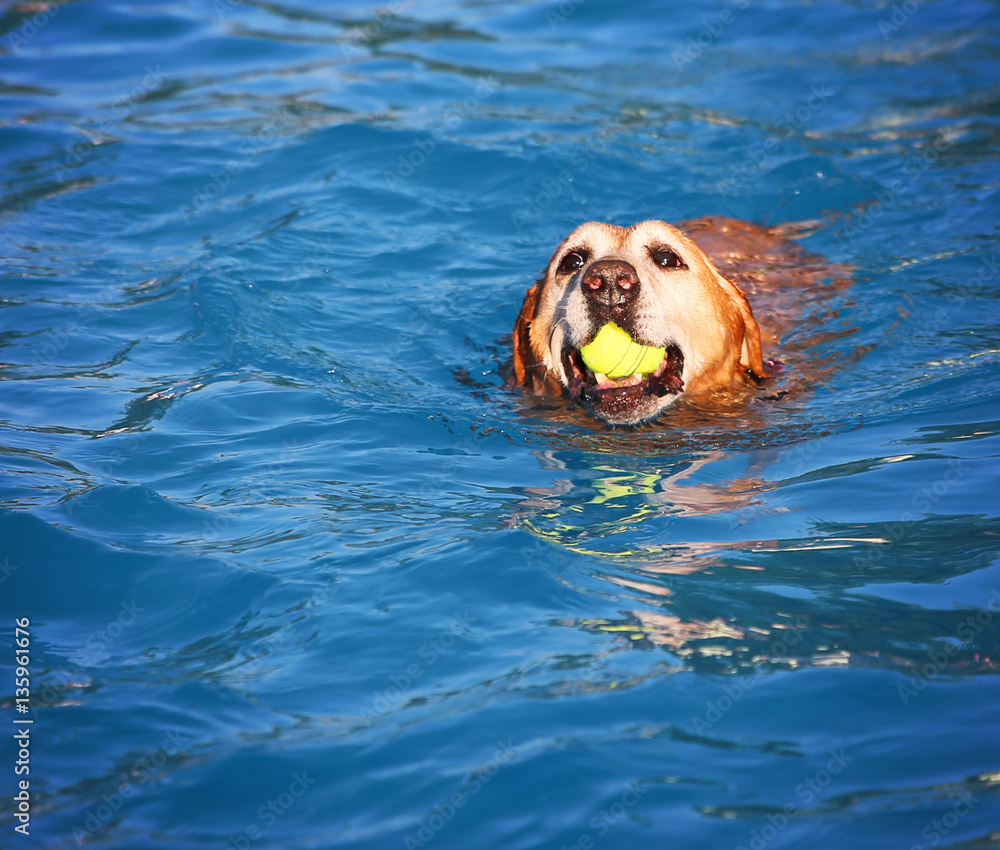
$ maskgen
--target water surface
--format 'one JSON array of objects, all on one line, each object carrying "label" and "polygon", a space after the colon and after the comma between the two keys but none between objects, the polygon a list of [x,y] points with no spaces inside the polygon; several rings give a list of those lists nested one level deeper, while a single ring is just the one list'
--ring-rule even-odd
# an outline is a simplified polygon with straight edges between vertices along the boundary
[{"label": "water surface", "polygon": [[[6,242],[1,285],[0,629],[12,648],[14,617],[31,618],[31,838],[15,835],[13,748],[1,772],[3,846],[415,848],[896,848],[1000,846],[1000,748],[996,728],[1000,590],[997,189],[998,12],[995,2],[855,3],[454,2],[445,4],[79,2],[7,5],[0,20],[0,214]],[[829,376],[794,401],[759,397],[723,412],[690,410],[638,429],[610,429],[562,403],[503,388],[510,332],[523,294],[562,237],[581,221],[683,220],[708,213],[772,224],[815,221],[802,245],[852,272],[817,308],[831,333],[813,347]],[[12,658],[4,659],[2,717],[15,721]]]}]

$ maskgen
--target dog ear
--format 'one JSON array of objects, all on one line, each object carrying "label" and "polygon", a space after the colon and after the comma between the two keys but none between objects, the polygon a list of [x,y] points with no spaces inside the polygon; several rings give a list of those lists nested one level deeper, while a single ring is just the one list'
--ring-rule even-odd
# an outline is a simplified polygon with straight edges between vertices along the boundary
[{"label": "dog ear", "polygon": [[523,386],[531,382],[532,378],[531,370],[537,359],[532,350],[530,339],[531,324],[534,318],[537,305],[539,284],[537,283],[527,290],[523,303],[514,326],[513,337],[513,352],[515,385]]},{"label": "dog ear", "polygon": [[715,275],[719,283],[729,296],[733,306],[733,315],[739,318],[736,325],[738,338],[742,338],[741,347],[740,366],[751,379],[759,383],[770,375],[763,361],[760,330],[745,294],[734,284],[715,269]]}]

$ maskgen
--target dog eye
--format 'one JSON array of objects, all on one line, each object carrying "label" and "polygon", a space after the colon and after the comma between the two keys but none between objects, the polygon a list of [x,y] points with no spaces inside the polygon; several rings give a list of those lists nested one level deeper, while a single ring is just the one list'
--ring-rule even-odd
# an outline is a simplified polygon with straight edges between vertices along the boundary
[{"label": "dog eye", "polygon": [[661,268],[669,270],[682,269],[687,269],[687,266],[677,253],[668,248],[660,248],[652,250],[651,254],[653,261]]},{"label": "dog eye", "polygon": [[582,251],[573,251],[563,257],[558,267],[558,273],[565,274],[581,269],[586,262],[587,253]]}]

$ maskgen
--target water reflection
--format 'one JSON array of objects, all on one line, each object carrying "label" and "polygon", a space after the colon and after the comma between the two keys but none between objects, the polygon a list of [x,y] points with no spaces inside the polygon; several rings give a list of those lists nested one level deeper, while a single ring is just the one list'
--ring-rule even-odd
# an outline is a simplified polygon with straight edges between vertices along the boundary
[{"label": "water reflection", "polygon": [[786,538],[749,539],[742,535],[744,513],[777,510],[773,493],[788,484],[780,453],[762,452],[741,475],[732,474],[733,457],[722,450],[660,463],[633,457],[581,466],[581,457],[555,452],[540,453],[543,464],[564,468],[567,474],[546,491],[536,490],[522,505],[521,525],[555,548],[581,555],[562,571],[562,579],[583,595],[621,603],[621,617],[594,616],[562,621],[564,625],[618,638],[622,648],[667,651],[684,669],[727,674],[821,666],[876,666],[919,676],[930,663],[935,677],[995,672],[1000,664],[1000,590],[980,608],[889,598],[878,589],[884,585],[923,587],[930,567],[939,583],[987,569],[1000,554],[1000,526],[989,518],[927,516],[904,523],[808,523],[808,533]]}]

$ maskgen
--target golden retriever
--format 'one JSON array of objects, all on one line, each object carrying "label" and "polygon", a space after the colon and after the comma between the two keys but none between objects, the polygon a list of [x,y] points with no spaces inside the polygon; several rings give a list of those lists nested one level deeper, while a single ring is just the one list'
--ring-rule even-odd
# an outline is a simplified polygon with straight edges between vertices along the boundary
[{"label": "golden retriever", "polygon": [[[777,288],[800,293],[791,312],[802,308],[801,300],[832,268],[788,240],[789,228],[768,228],[714,216],[675,226],[654,219],[627,228],[593,221],[577,227],[555,250],[542,277],[528,290],[513,331],[514,373],[510,383],[547,395],[565,394],[608,423],[634,425],[654,418],[683,396],[696,396],[721,390],[763,386],[783,367],[781,361],[764,358],[761,330],[744,290],[734,280],[755,290],[769,267],[776,271]],[[652,372],[615,379],[591,371],[579,353],[606,323],[613,321],[640,344],[666,350],[662,361]],[[790,314],[788,305],[777,307],[776,324],[786,324]],[[765,334],[765,343],[777,342],[776,333]]]}]

